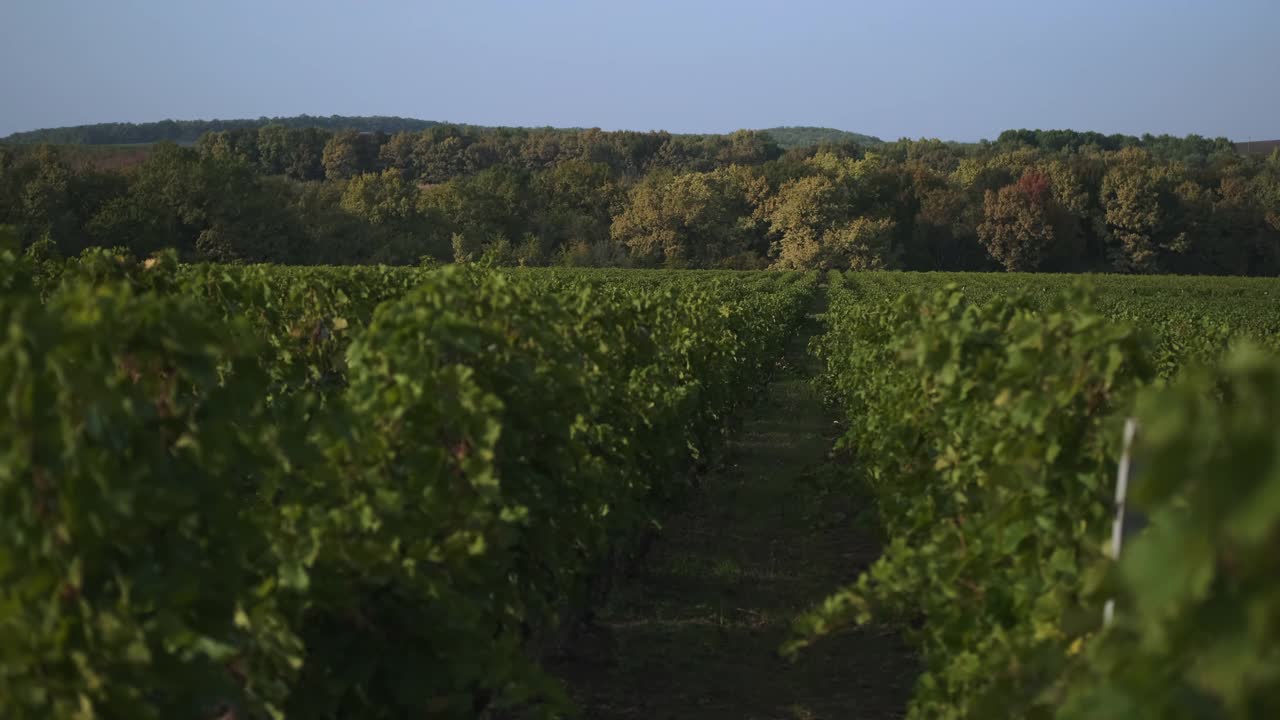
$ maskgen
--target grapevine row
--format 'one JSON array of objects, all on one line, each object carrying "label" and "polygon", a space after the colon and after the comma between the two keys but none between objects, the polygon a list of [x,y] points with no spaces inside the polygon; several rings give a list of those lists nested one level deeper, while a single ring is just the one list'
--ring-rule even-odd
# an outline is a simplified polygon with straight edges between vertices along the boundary
[{"label": "grapevine row", "polygon": [[[842,444],[857,480],[873,491],[889,541],[879,562],[798,622],[791,652],[850,623],[897,620],[919,644],[924,666],[910,710],[913,718],[1065,717],[1271,717],[1277,708],[1280,599],[1274,543],[1280,538],[1280,383],[1280,363],[1261,350],[1239,347],[1215,370],[1198,370],[1204,357],[1170,356],[1168,338],[1117,319],[1114,296],[1080,289],[1021,293],[974,282],[929,290],[922,277],[833,276],[829,332],[814,346],[827,366],[823,383],[847,417]],[[1118,564],[1104,556],[1123,419],[1136,411],[1142,425],[1134,506],[1153,517],[1153,528],[1137,537]],[[1115,625],[1103,629],[1101,607],[1109,597],[1120,603]],[[1256,332],[1256,324],[1226,329],[1224,347]],[[884,287],[896,283],[910,291],[887,300]]]},{"label": "grapevine row", "polygon": [[7,718],[213,717],[232,704],[245,717],[472,717],[489,708],[516,705],[549,715],[563,710],[566,699],[537,664],[537,650],[567,609],[586,604],[612,553],[625,548],[687,484],[691,465],[713,449],[730,415],[766,376],[814,289],[815,277],[799,275],[649,276],[640,280],[457,268],[406,271],[178,266],[165,258],[136,265],[105,253],[51,272],[10,258],[0,269],[0,383],[7,393],[0,421],[0,714]]}]

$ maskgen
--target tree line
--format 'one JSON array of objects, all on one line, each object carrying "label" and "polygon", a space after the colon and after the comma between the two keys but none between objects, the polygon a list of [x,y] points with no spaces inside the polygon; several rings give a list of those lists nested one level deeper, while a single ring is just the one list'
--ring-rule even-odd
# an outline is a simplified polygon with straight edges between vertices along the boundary
[{"label": "tree line", "polygon": [[[394,116],[310,116],[306,114],[292,117],[263,117],[254,119],[204,120],[169,120],[145,123],[104,123],[43,129],[13,133],[0,142],[21,145],[51,144],[97,146],[142,145],[166,141],[192,145],[205,133],[232,130],[254,130],[273,125],[291,128],[316,128],[333,132],[348,130],[372,133],[416,132],[449,123]],[[828,142],[855,142],[867,145],[881,144],[882,140],[873,136],[825,127],[783,126],[766,130],[779,146],[784,149]],[[470,125],[460,126],[479,130],[496,130],[500,128]],[[573,132],[581,129],[571,128],[562,130]]]},{"label": "tree line", "polygon": [[192,144],[206,133],[240,129],[255,129],[272,125],[294,128],[317,128],[330,131],[348,130],[389,133],[420,130],[440,124],[440,122],[393,116],[312,116],[306,114],[288,117],[262,117],[255,119],[171,120],[142,123],[115,122],[42,129],[13,133],[0,141],[15,144],[59,144],[114,145],[146,144],[169,141],[181,144]]},{"label": "tree line", "polygon": [[1105,135],[1070,131],[1007,131],[994,141],[967,145],[911,139],[871,145],[850,141],[784,148],[765,130],[713,135],[542,129],[489,129],[449,125],[392,133],[272,125],[207,132],[191,147],[160,143],[140,165],[121,171],[74,166],[52,145],[20,153],[0,147],[0,222],[15,243],[70,255],[92,246],[121,247],[139,255],[174,246],[185,259],[302,264],[412,263],[486,257],[503,264],[655,267],[1063,271],[1271,275],[1280,273],[1280,150],[1267,157],[1244,156],[1222,138]]}]

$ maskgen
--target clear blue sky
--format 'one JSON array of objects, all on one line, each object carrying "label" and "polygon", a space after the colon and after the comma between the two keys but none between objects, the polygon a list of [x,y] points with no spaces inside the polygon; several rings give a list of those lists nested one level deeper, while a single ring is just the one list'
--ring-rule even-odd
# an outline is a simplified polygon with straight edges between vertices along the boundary
[{"label": "clear blue sky", "polygon": [[483,124],[580,126],[705,132],[785,124],[830,126],[893,138],[904,136],[975,140],[1016,126],[1280,139],[1280,0],[931,0],[822,1],[518,0],[199,0],[4,0],[0,9],[0,132],[95,122],[307,114],[385,114]]}]

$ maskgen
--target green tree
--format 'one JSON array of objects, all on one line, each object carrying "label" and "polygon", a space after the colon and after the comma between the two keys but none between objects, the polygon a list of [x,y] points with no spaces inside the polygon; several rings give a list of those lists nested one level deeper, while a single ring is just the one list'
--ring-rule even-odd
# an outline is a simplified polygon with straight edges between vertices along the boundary
[{"label": "green tree", "polygon": [[1257,180],[1259,187],[1258,191],[1264,212],[1264,220],[1273,231],[1280,232],[1280,148],[1272,153],[1268,162],[1269,172],[1262,173]]},{"label": "green tree", "polygon": [[472,139],[470,135],[457,126],[442,126],[419,133],[414,140],[410,164],[411,176],[423,182],[435,184],[446,182],[453,178],[466,174],[466,163],[465,152]]},{"label": "green tree", "polygon": [[849,251],[870,238],[885,252],[868,256],[865,250],[859,250],[860,262],[897,268],[901,260],[901,246],[889,238],[880,236],[880,232],[894,232],[897,223],[888,218],[891,208],[887,201],[893,181],[888,175],[882,158],[873,154],[856,160],[831,153],[820,153],[805,161],[808,174],[784,183],[776,194],[761,206],[760,217],[768,221],[775,267],[783,269],[825,269],[848,268],[853,261]]},{"label": "green tree", "polygon": [[1018,182],[995,191],[988,190],[985,195],[983,221],[978,227],[978,239],[993,259],[1010,272],[1030,272],[1040,269],[1042,263],[1052,251],[1056,240],[1050,205],[1052,201],[1049,177],[1033,169],[1028,169]]},{"label": "green tree", "polygon": [[187,259],[266,261],[282,262],[297,261],[297,226],[282,199],[268,192],[261,179],[243,162],[200,154],[197,150],[162,142],[133,176],[126,192],[106,202],[90,221],[90,230],[101,245],[127,247],[140,257],[171,246]]},{"label": "green tree", "polygon": [[378,171],[379,151],[377,137],[371,133],[361,133],[354,130],[346,130],[334,134],[324,146],[322,157],[326,180],[346,180],[365,173]]},{"label": "green tree", "polygon": [[420,197],[419,208],[426,215],[439,218],[452,232],[461,233],[468,241],[486,247],[490,243],[504,239],[523,238],[526,233],[531,231],[538,212],[538,198],[531,185],[530,176],[525,172],[506,166],[497,166],[468,177],[460,177],[440,185],[426,188]]},{"label": "green tree", "polygon": [[285,174],[293,179],[306,181],[324,179],[323,150],[328,140],[328,133],[315,128],[300,128],[287,131],[288,147],[285,165]]},{"label": "green tree", "polygon": [[1191,180],[1182,181],[1173,190],[1178,202],[1177,227],[1187,239],[1185,252],[1171,268],[1179,271],[1241,275],[1273,275],[1280,271],[1280,236],[1269,220],[1280,206],[1275,200],[1275,183],[1264,173],[1251,176],[1252,169],[1238,164],[1224,168],[1215,188],[1207,187]]},{"label": "green tree", "polygon": [[53,146],[41,146],[36,152],[32,160],[32,173],[20,189],[21,224],[27,228],[30,235],[29,240],[48,235],[58,246],[65,246],[78,231],[79,225],[73,203],[73,171]]},{"label": "green tree", "polygon": [[776,258],[775,266],[784,269],[830,269],[836,266],[837,261],[826,253],[821,241],[823,234],[843,219],[844,212],[838,186],[829,178],[818,175],[812,175],[785,183],[768,207],[767,214],[771,232],[776,238],[772,253]]},{"label": "green tree", "polygon": [[392,264],[416,264],[423,255],[444,259],[449,256],[443,230],[438,224],[433,225],[419,205],[419,189],[395,170],[389,169],[381,173],[370,173],[358,176],[347,183],[340,202],[343,210],[369,225],[360,238],[347,238],[355,247],[351,253],[360,261]]},{"label": "green tree", "polygon": [[383,167],[397,170],[407,176],[412,175],[414,170],[414,149],[417,137],[416,133],[401,132],[393,135],[379,150],[379,161]]},{"label": "green tree", "polygon": [[21,183],[14,154],[9,148],[0,145],[0,225],[16,225],[21,219]]},{"label": "green tree", "polygon": [[716,155],[716,160],[720,166],[737,165],[758,165],[781,156],[781,151],[774,139],[765,131],[739,130],[726,137]]},{"label": "green tree", "polygon": [[915,187],[917,207],[911,225],[911,234],[904,250],[904,264],[907,268],[926,270],[969,270],[986,269],[990,258],[977,239],[977,226],[981,209],[974,206],[966,192],[952,183],[947,176],[931,175],[926,179],[922,177]]},{"label": "green tree", "polygon": [[711,267],[727,259],[758,251],[764,243],[755,216],[755,210],[766,189],[765,181],[744,168],[733,166],[721,170],[678,174],[652,173],[630,190],[625,208],[613,219],[611,237],[626,246],[634,259],[643,264],[682,267]]},{"label": "green tree", "polygon": [[1114,269],[1124,272],[1160,272],[1162,256],[1182,249],[1166,231],[1167,218],[1166,209],[1171,203],[1167,196],[1165,169],[1153,163],[1150,153],[1136,148],[1128,148],[1117,153],[1103,181],[1101,190],[1105,227],[1108,238],[1108,257]]},{"label": "green tree", "polygon": [[263,127],[258,130],[257,144],[259,153],[259,168],[263,173],[271,175],[281,175],[285,173],[289,153],[288,128],[282,125],[271,124]]},{"label": "green tree", "polygon": [[340,203],[343,209],[376,225],[387,225],[412,221],[417,215],[417,189],[394,171],[389,170],[379,174],[364,174],[354,178],[346,186]]},{"label": "green tree", "polygon": [[885,218],[858,217],[846,225],[829,230],[824,237],[824,243],[841,258],[840,264],[851,270],[882,270],[899,268],[901,263],[901,248],[895,240],[895,224],[893,220]]},{"label": "green tree", "polygon": [[291,128],[278,125],[269,125],[259,129],[257,140],[259,156],[259,166],[266,174],[284,174],[292,179],[305,181],[324,179],[323,152],[330,136],[328,132],[313,127]]},{"label": "green tree", "polygon": [[237,129],[205,133],[201,136],[195,146],[202,155],[208,155],[218,159],[239,161],[256,166],[260,163],[260,154],[258,144],[259,132],[253,129]]},{"label": "green tree", "polygon": [[560,247],[575,243],[596,244],[609,240],[613,211],[621,208],[626,193],[614,179],[608,165],[580,160],[572,160],[559,164],[547,171],[535,174],[532,179],[533,190],[537,195],[537,217],[534,224],[544,253],[555,253]]}]

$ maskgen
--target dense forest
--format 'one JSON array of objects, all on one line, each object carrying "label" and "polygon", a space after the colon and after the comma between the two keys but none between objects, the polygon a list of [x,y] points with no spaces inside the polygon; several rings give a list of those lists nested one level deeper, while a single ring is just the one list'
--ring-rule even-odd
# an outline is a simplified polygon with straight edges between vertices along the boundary
[{"label": "dense forest", "polygon": [[[122,247],[139,256],[173,246],[184,259],[307,264],[413,263],[485,257],[498,264],[667,267],[1159,272],[1274,275],[1280,272],[1280,150],[1265,156],[1243,155],[1225,138],[1103,135],[1089,132],[1010,130],[993,141],[963,145],[932,140],[885,142],[836,141],[786,148],[772,132],[743,130],[729,135],[680,135],[663,132],[490,128],[438,124],[395,132],[327,129],[311,124],[270,124],[205,131],[192,146],[158,143],[134,166],[114,170],[70,161],[66,147],[0,145],[0,223],[9,243],[70,256],[92,246]],[[788,144],[813,129],[789,128]]]}]

